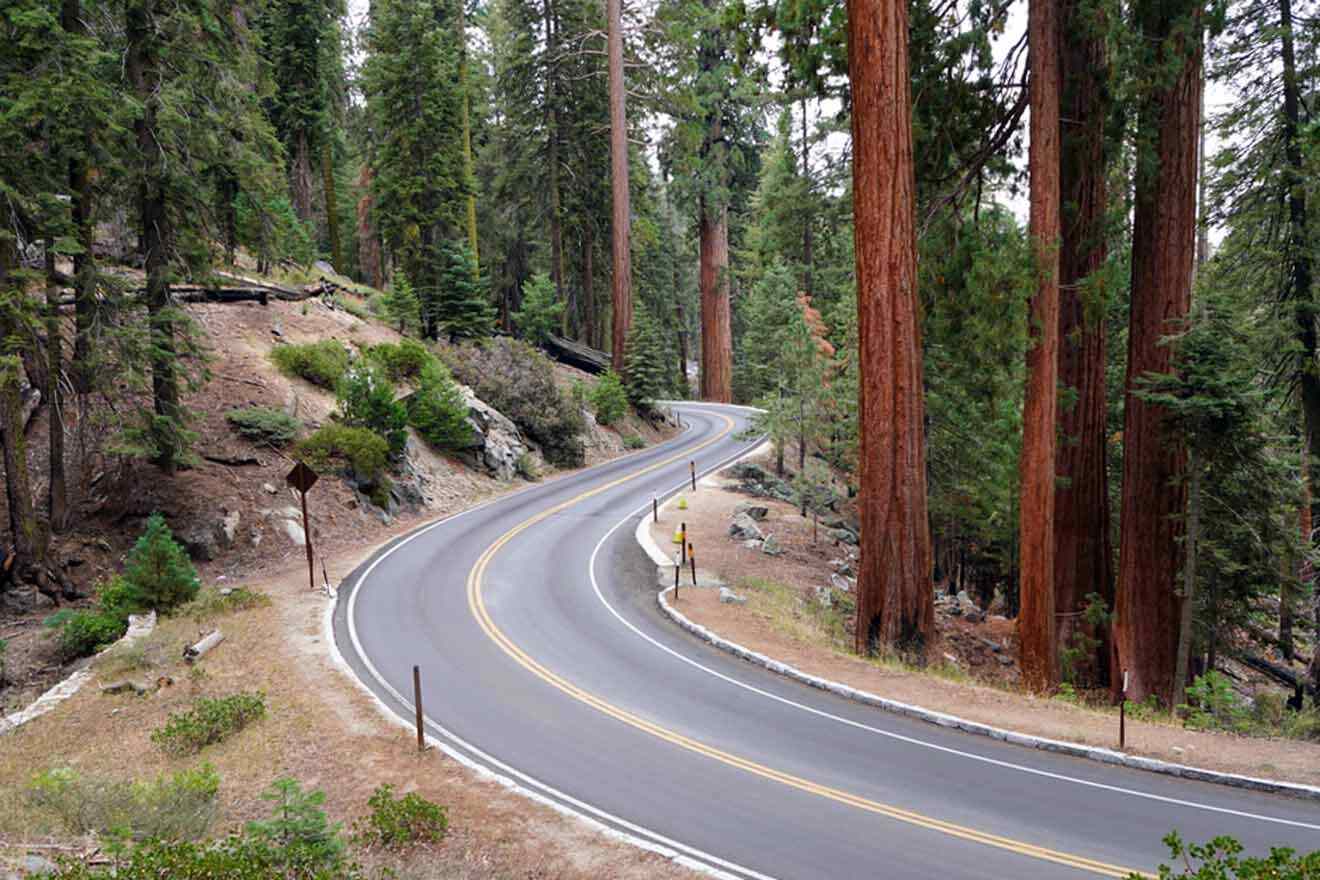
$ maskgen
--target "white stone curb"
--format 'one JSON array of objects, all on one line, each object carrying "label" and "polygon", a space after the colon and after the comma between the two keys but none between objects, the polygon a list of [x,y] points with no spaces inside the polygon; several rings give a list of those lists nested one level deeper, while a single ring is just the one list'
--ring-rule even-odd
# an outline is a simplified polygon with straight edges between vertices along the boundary
[{"label": "white stone curb", "polygon": [[[0,719],[0,737],[49,712],[78,692],[91,676],[91,662],[85,665],[49,689],[25,708]],[[150,634],[154,629],[157,619],[155,611],[145,615],[130,615],[128,628],[124,636],[97,654],[93,659],[121,646],[130,645]]]},{"label": "white stone curb", "polygon": [[[1320,786],[1274,781],[1183,765],[1082,744],[1045,738],[1004,729],[889,699],[834,681],[809,674],[797,668],[728,640],[707,628],[690,620],[671,605],[665,595],[674,589],[669,587],[657,592],[657,601],[662,611],[681,628],[713,646],[755,665],[799,682],[866,705],[937,725],[1022,746],[1150,772],[1256,791],[1282,794],[1320,801]],[[648,517],[642,516],[635,531],[636,540],[656,565],[673,565],[672,561],[651,537]]]}]

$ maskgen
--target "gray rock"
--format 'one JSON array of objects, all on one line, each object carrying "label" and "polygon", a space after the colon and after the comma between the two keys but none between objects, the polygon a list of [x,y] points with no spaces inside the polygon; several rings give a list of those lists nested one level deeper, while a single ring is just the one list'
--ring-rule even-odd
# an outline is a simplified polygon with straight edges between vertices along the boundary
[{"label": "gray rock", "polygon": [[761,550],[763,546],[763,541],[755,539],[748,539],[743,542],[744,547],[751,550]]},{"label": "gray rock", "polygon": [[320,272],[331,275],[336,274],[334,267],[324,260],[318,260],[313,263],[313,268]]},{"label": "gray rock", "polygon": [[754,520],[745,513],[738,513],[733,519],[728,531],[730,537],[740,540],[763,540],[764,536]]},{"label": "gray rock", "polygon": [[1013,665],[1013,659],[1009,656],[1002,654],[1000,654],[995,657],[1002,666],[1009,666]]},{"label": "gray rock", "polygon": [[278,490],[273,484],[269,483],[262,483],[262,489],[269,494],[273,495],[277,494]]},{"label": "gray rock", "polygon": [[774,556],[780,556],[783,552],[783,548],[779,541],[772,534],[766,536],[761,546],[761,551],[767,555]]},{"label": "gray rock", "polygon": [[726,587],[720,587],[719,600],[722,604],[745,604],[746,598],[738,595],[730,589]]},{"label": "gray rock", "polygon": [[29,876],[38,876],[53,875],[57,873],[58,869],[56,865],[47,859],[34,855],[26,855],[21,864],[22,870]]},{"label": "gray rock", "polygon": [[282,322],[276,321],[271,328],[272,335],[278,338],[282,338],[284,334],[283,331]]},{"label": "gray rock", "polygon": [[848,578],[832,572],[830,580],[832,588],[847,592],[852,592],[852,583]]},{"label": "gray rock", "polygon": [[271,522],[274,527],[283,532],[294,545],[301,547],[306,545],[306,536],[302,526],[300,508],[292,506],[287,506],[282,508],[272,509],[262,511],[263,515]]},{"label": "gray rock", "polygon": [[742,502],[735,507],[734,511],[735,515],[740,514],[745,514],[755,521],[760,522],[765,520],[768,515],[769,511],[768,507],[748,502]]},{"label": "gray rock", "polygon": [[217,558],[226,550],[233,546],[242,517],[238,511],[229,512],[222,508],[218,513],[204,515],[198,520],[192,522],[177,531],[178,539],[185,547],[192,559],[200,561],[209,561]]},{"label": "gray rock", "polygon": [[220,526],[224,539],[225,548],[232,547],[235,541],[238,528],[241,522],[241,515],[239,511],[235,510],[228,513],[222,518]]},{"label": "gray rock", "polygon": [[855,573],[850,560],[842,559],[831,559],[830,564],[836,573],[845,577],[853,577]]},{"label": "gray rock", "polygon": [[826,608],[832,608],[834,601],[833,593],[830,587],[820,586],[815,588],[814,594],[817,603]]},{"label": "gray rock", "polygon": [[827,533],[829,537],[841,543],[851,545],[857,545],[859,542],[858,536],[850,530],[845,528],[836,528],[831,530]]},{"label": "gray rock", "polygon": [[517,473],[517,463],[520,457],[528,453],[529,449],[517,428],[511,420],[476,396],[471,387],[460,385],[469,413],[467,421],[474,434],[474,442],[463,455],[473,465],[504,481],[512,481]]}]

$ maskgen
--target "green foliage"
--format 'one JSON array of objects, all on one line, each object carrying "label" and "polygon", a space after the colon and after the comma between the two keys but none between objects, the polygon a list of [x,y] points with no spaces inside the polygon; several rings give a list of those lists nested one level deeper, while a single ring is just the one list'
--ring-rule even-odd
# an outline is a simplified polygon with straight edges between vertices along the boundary
[{"label": "green foliage", "polygon": [[552,364],[545,356],[523,341],[495,337],[482,345],[466,344],[446,354],[446,360],[457,378],[474,390],[477,396],[504,414],[535,442],[541,446],[548,462],[561,467],[579,467],[586,457],[581,437],[586,427],[580,411],[555,385]]},{"label": "green foliage", "polygon": [[160,513],[153,513],[148,519],[145,530],[127,556],[123,578],[138,590],[145,606],[162,611],[167,611],[195,597],[200,585],[196,571],[183,547],[174,540],[172,534]]},{"label": "green foliage", "polygon": [[394,274],[386,291],[379,301],[383,315],[402,333],[416,332],[420,327],[421,307],[417,292],[413,288],[404,272],[398,270]]},{"label": "green foliage", "polygon": [[1086,678],[1090,672],[1088,659],[1094,657],[1101,640],[1095,637],[1094,633],[1107,631],[1114,618],[1104,599],[1097,593],[1092,592],[1085,595],[1086,605],[1081,617],[1080,625],[1074,628],[1066,644],[1060,646],[1059,655],[1062,681],[1071,687],[1079,684],[1083,686],[1095,686],[1099,683]]},{"label": "green foliage", "polygon": [[464,339],[477,339],[489,336],[494,330],[496,314],[490,300],[487,279],[479,273],[474,257],[466,244],[458,245],[445,241],[437,250],[436,258],[441,264],[438,288],[433,291],[422,290],[422,321],[425,335],[434,338],[443,332],[451,342]]},{"label": "green foliage", "polygon": [[26,793],[33,805],[53,815],[69,833],[78,835],[124,828],[133,839],[196,840],[204,834],[214,818],[220,777],[209,764],[144,781],[128,781],[85,776],[70,768],[56,768],[37,774]]},{"label": "green foliage", "polygon": [[368,359],[350,366],[341,377],[336,387],[339,409],[338,418],[344,425],[368,429],[385,439],[391,455],[396,456],[402,453],[407,439],[406,429],[408,414],[405,405],[396,399],[394,387],[385,371]]},{"label": "green foliage", "polygon": [[647,444],[644,438],[638,434],[630,434],[623,438],[625,448],[632,450],[636,450],[645,448]]},{"label": "green foliage", "polygon": [[628,397],[619,375],[608,369],[599,379],[589,393],[589,397],[597,422],[602,425],[611,425],[623,418],[628,412]]},{"label": "green foliage", "polygon": [[105,615],[126,621],[129,615],[141,613],[150,609],[150,601],[142,588],[131,582],[122,575],[116,575],[99,585],[96,590],[97,608]]},{"label": "green foliage", "polygon": [[208,586],[202,588],[192,600],[178,609],[178,614],[200,621],[239,611],[270,605],[270,598],[263,592],[243,587],[234,588],[227,593],[214,586]]},{"label": "green foliage", "polygon": [[634,317],[625,354],[625,371],[624,376],[628,401],[641,412],[649,410],[655,401],[664,397],[672,390],[672,364],[676,362],[677,356],[668,343],[659,323],[646,306],[635,310]]},{"label": "green foliage", "polygon": [[202,697],[196,700],[186,712],[171,714],[165,724],[152,732],[151,740],[167,753],[176,757],[199,753],[206,746],[223,740],[264,716],[266,710],[264,694],[243,692],[217,698]]},{"label": "green foliage", "polygon": [[311,229],[298,218],[287,196],[283,194],[269,195],[263,199],[257,194],[241,191],[235,201],[236,229],[239,243],[243,244],[259,261],[268,264],[287,258],[303,266],[309,265],[317,259]]},{"label": "green foliage", "polygon": [[343,866],[344,844],[339,836],[340,826],[329,822],[322,808],[326,796],[320,791],[304,792],[297,781],[286,776],[276,780],[261,796],[273,804],[270,820],[249,822],[246,829],[248,838],[267,853],[275,864],[302,870],[337,870]]},{"label": "green foliage", "polygon": [[397,382],[417,379],[421,374],[424,367],[435,360],[434,355],[419,341],[405,338],[398,343],[382,343],[371,347],[367,352],[368,358],[379,363],[383,367],[391,381]]},{"label": "green foliage", "polygon": [[241,435],[249,439],[279,447],[285,446],[294,441],[302,427],[302,423],[281,410],[270,407],[248,407],[228,411],[225,416],[230,425]]},{"label": "green foliage", "polygon": [[278,345],[270,353],[271,359],[280,371],[287,375],[300,377],[321,387],[333,390],[349,367],[350,357],[348,350],[339,342],[332,340],[323,340],[315,343]]},{"label": "green foliage", "polygon": [[524,452],[519,454],[515,462],[515,472],[524,479],[530,482],[538,482],[541,478],[541,474],[537,468],[534,460],[529,453]]},{"label": "green foliage", "polygon": [[407,410],[409,422],[429,444],[440,449],[454,450],[466,448],[473,443],[473,429],[467,420],[469,412],[466,400],[444,365],[433,358],[422,367],[417,390],[408,400]]},{"label": "green foliage", "polygon": [[1210,670],[1205,674],[1197,677],[1192,685],[1187,688],[1188,705],[1178,707],[1187,713],[1186,726],[1195,729],[1214,729],[1237,730],[1246,719],[1247,712],[1227,677],[1215,670]]},{"label": "green foliage", "polygon": [[354,825],[354,841],[367,846],[399,847],[416,843],[439,843],[443,838],[449,826],[445,808],[411,792],[397,799],[393,793],[393,785],[383,784],[374,791],[368,802],[371,813]]},{"label": "green foliage", "polygon": [[327,468],[332,460],[338,460],[346,464],[355,477],[369,483],[377,482],[383,476],[388,463],[390,450],[387,441],[370,430],[332,422],[324,426],[297,445],[296,454],[318,469]]},{"label": "green foliage", "polygon": [[549,276],[543,272],[531,276],[523,285],[521,307],[512,314],[514,325],[522,337],[533,344],[544,344],[549,336],[560,331],[565,303],[557,299],[555,287]]},{"label": "green foliage", "polygon": [[[1243,857],[1243,846],[1233,838],[1225,836],[1218,837],[1202,845],[1185,843],[1175,830],[1162,839],[1170,851],[1171,860],[1181,864],[1181,869],[1161,864],[1158,873],[1159,880],[1171,880],[1177,876],[1194,880],[1311,880],[1320,875],[1320,851],[1301,856],[1289,848],[1272,848],[1268,857]],[[1129,877],[1134,879],[1144,876],[1133,872]]]},{"label": "green foliage", "polygon": [[128,628],[126,619],[110,615],[98,610],[76,611],[60,622],[58,637],[60,655],[67,660],[90,655],[118,640]]}]

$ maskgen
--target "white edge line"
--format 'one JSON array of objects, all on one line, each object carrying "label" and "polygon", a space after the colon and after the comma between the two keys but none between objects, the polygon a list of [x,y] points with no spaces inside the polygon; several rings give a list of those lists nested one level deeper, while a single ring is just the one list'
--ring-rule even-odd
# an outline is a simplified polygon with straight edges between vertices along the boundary
[{"label": "white edge line", "polygon": [[[858,702],[926,722],[1019,745],[1140,770],[1257,791],[1292,794],[1307,799],[1320,799],[1320,787],[1260,779],[1187,766],[1011,731],[889,699],[838,682],[818,677],[728,640],[690,620],[671,606],[664,596],[673,589],[668,586],[657,593],[657,601],[663,612],[682,628],[714,646],[756,665],[794,680]],[[1141,798],[1255,820],[1320,831],[1320,825],[1257,814],[1193,802],[1077,778],[970,753],[869,726],[810,707],[760,689],[715,671],[665,646],[624,618],[604,597],[595,576],[595,559],[601,547],[617,529],[646,510],[649,505],[639,508],[615,526],[600,540],[591,557],[590,579],[599,601],[621,622],[639,636],[669,654],[713,676],[747,690],[810,713],[903,742],[1031,774]],[[634,537],[657,566],[674,564],[651,538],[646,518],[639,518]],[[680,491],[685,482],[670,492]],[[727,467],[730,461],[716,467]]]},{"label": "white edge line", "polygon": [[[769,876],[686,845],[590,805],[511,767],[467,742],[432,719],[425,718],[426,726],[438,733],[440,738],[426,735],[427,742],[481,777],[492,780],[511,791],[582,822],[611,838],[660,855],[686,868],[723,880],[742,880],[745,876],[761,880],[776,880]],[[434,528],[512,496],[505,495],[420,527],[381,552],[350,587],[346,621],[355,652],[376,682],[396,700],[412,711],[415,706],[387,682],[367,656],[358,636],[355,620],[356,603],[359,592],[374,569],[395,551]],[[408,730],[414,726],[391,708],[357,674],[343,656],[334,635],[333,616],[338,602],[328,602],[323,617],[323,636],[328,643],[332,662],[358,687],[371,698],[378,711],[388,720]],[[464,754],[460,748],[480,757],[480,762]],[[497,773],[490,766],[498,767],[504,773]]]}]

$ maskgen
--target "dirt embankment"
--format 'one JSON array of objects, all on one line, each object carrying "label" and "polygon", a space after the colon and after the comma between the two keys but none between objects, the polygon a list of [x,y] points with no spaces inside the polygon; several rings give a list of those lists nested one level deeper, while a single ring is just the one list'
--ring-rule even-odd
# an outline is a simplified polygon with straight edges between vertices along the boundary
[{"label": "dirt embankment", "polygon": [[[746,599],[746,604],[720,603],[718,589],[682,589],[677,607],[684,615],[727,639],[813,674],[892,699],[1027,734],[1111,748],[1117,748],[1118,710],[1084,706],[1058,698],[1039,698],[1019,691],[1012,621],[943,599],[936,608],[940,639],[930,652],[927,669],[919,671],[893,661],[860,658],[852,652],[851,598],[830,575],[844,569],[853,547],[819,528],[813,541],[813,523],[786,502],[741,494],[730,479],[717,475],[702,482],[696,493],[686,493],[687,510],[679,511],[672,502],[661,514],[661,522],[649,528],[661,548],[675,548],[672,539],[677,522],[684,520],[700,566]],[[1255,738],[1185,729],[1178,725],[1128,717],[1127,751],[1163,760],[1283,781],[1320,784],[1320,744],[1295,740]],[[768,509],[758,527],[780,545],[783,553],[773,557],[728,535],[736,507],[750,503]],[[821,589],[833,585],[829,600]]]}]

